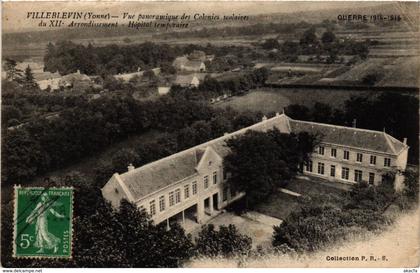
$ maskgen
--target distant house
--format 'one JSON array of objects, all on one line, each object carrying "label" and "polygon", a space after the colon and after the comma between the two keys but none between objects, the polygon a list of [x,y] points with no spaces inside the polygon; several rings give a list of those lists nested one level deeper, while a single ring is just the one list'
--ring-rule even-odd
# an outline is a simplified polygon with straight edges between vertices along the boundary
[{"label": "distant house", "polygon": [[57,72],[52,73],[48,71],[44,71],[44,66],[42,63],[33,61],[26,61],[22,62],[18,62],[15,68],[25,71],[25,69],[29,66],[31,69],[31,71],[36,82],[41,90],[46,90],[49,86],[50,90],[55,90],[59,89],[59,81],[61,77],[61,75]]},{"label": "distant house", "polygon": [[81,74],[79,70],[78,69],[76,73],[72,73],[64,76],[60,79],[59,84],[60,87],[69,88],[73,88],[80,89],[84,90],[93,86],[93,83],[89,76],[85,74]]},{"label": "distant house", "polygon": [[114,78],[118,80],[121,80],[125,82],[129,82],[133,77],[138,76],[142,76],[144,72],[145,71],[138,71],[140,72],[127,73],[114,75]]},{"label": "distant house", "polygon": [[192,74],[188,75],[177,75],[176,79],[174,84],[179,85],[183,87],[198,87],[200,83],[199,79],[196,74]]},{"label": "distant house", "polygon": [[205,52],[198,50],[194,50],[193,52],[188,55],[188,59],[191,60],[200,61],[204,61],[206,60],[206,56]]},{"label": "distant house", "polygon": [[158,86],[158,94],[160,95],[164,95],[169,93],[170,89],[170,87],[164,86]]},{"label": "distant house", "polygon": [[206,60],[209,61],[213,61],[215,57],[214,53],[213,55],[206,55]]},{"label": "distant house", "polygon": [[125,73],[114,75],[114,78],[118,80],[122,80],[122,81],[126,82],[130,81],[133,77],[138,76],[142,76],[144,72],[143,70],[142,72],[140,67],[138,67],[136,72]]},{"label": "distant house", "polygon": [[197,60],[191,60],[186,57],[187,56],[181,56],[183,57],[179,57],[174,60],[173,65],[178,71],[193,72],[202,72],[206,71],[206,67],[203,61]]},{"label": "distant house", "polygon": [[158,67],[156,68],[151,69],[151,71],[156,75],[154,76],[159,76],[161,72],[161,68]]},{"label": "distant house", "polygon": [[205,62],[199,61],[188,61],[184,66],[182,70],[190,72],[204,72],[206,71],[206,67],[204,63]]},{"label": "distant house", "polygon": [[59,88],[59,81],[61,80],[61,76],[57,73],[59,75],[43,80],[36,81],[40,89],[43,90],[50,88],[51,91],[58,90]]}]

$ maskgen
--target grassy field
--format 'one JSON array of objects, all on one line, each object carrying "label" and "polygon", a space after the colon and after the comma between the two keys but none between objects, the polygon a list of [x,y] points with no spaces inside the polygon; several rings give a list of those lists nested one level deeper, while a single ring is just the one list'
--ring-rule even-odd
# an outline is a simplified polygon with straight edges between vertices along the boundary
[{"label": "grassy field", "polygon": [[299,198],[281,192],[277,192],[272,195],[263,203],[257,206],[254,210],[260,213],[273,217],[284,220],[290,213],[299,209],[300,203]]},{"label": "grassy field", "polygon": [[214,104],[215,107],[225,108],[229,106],[238,111],[260,111],[264,113],[275,112],[281,112],[283,108],[291,104],[299,104],[311,107],[316,102],[321,102],[326,103],[338,108],[341,108],[346,100],[355,95],[362,95],[372,93],[371,91],[352,91],[342,90],[320,89],[280,88],[261,88],[241,96],[233,97],[229,100]]},{"label": "grassy field", "polygon": [[261,91],[247,93],[246,95],[233,97],[228,100],[214,105],[215,107],[219,107],[223,108],[229,106],[236,110],[241,111],[247,111],[245,110],[268,112],[277,111],[281,111],[285,107],[291,103],[290,99],[278,93]]},{"label": "grassy field", "polygon": [[419,70],[418,65],[420,62],[420,57],[418,56],[416,57],[401,57],[393,60],[393,62],[386,66],[384,66],[384,75],[383,79],[376,85],[383,86],[408,86],[419,87]]},{"label": "grassy field", "polygon": [[[296,179],[287,185],[286,189],[299,193],[303,196],[307,196],[312,197],[322,195],[331,203],[339,205],[341,199],[340,196],[348,186],[335,183],[326,182],[317,179],[309,178],[312,180]],[[296,197],[282,192],[276,192],[268,198],[268,200],[259,205],[255,209],[256,211],[270,216],[284,220],[291,212],[298,210],[301,204],[300,197]]]}]

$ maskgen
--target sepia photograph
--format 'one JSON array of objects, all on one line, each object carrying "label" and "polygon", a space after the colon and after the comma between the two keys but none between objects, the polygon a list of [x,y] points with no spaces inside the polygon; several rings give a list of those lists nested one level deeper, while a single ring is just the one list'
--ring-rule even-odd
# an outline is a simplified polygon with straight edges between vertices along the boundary
[{"label": "sepia photograph", "polygon": [[59,1],[2,1],[1,69],[1,272],[47,272],[67,268],[74,272],[84,272],[89,269],[165,268],[351,268],[368,270],[389,268],[408,273],[418,272],[420,259],[419,158],[419,88],[420,78],[419,2],[376,1]]}]

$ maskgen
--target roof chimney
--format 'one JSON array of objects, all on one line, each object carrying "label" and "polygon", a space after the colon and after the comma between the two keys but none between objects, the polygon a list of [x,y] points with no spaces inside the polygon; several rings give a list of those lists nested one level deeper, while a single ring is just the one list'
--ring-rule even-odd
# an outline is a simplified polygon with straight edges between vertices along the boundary
[{"label": "roof chimney", "polygon": [[132,163],[130,163],[127,168],[129,172],[130,171],[131,171],[135,169],[135,168]]},{"label": "roof chimney", "polygon": [[276,117],[280,116],[280,115],[277,111],[275,115]]},{"label": "roof chimney", "polygon": [[229,133],[228,132],[224,132],[224,136],[229,135]]},{"label": "roof chimney", "polygon": [[403,138],[403,144],[406,145],[407,145],[407,138]]},{"label": "roof chimney", "polygon": [[358,127],[356,126],[357,124],[357,119],[353,119],[352,126],[354,128]]},{"label": "roof chimney", "polygon": [[264,115],[262,118],[262,121],[266,121],[267,119],[268,118]]}]

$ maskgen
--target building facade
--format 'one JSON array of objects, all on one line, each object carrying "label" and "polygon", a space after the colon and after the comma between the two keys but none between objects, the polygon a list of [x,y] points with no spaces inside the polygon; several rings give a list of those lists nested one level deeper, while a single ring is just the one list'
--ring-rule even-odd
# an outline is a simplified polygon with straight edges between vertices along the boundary
[{"label": "building facade", "polygon": [[[383,132],[295,120],[290,118],[284,114],[277,114],[272,118],[263,117],[262,121],[251,126],[199,145],[137,168],[129,165],[128,172],[121,174],[115,173],[102,189],[102,193],[105,199],[111,202],[114,207],[118,207],[120,202],[123,198],[136,204],[139,208],[144,209],[149,213],[156,224],[164,222],[179,221],[183,223],[190,221],[202,223],[217,211],[222,209],[232,202],[241,197],[244,193],[237,193],[228,187],[226,181],[229,175],[223,171],[223,158],[230,152],[225,140],[243,134],[249,130],[266,131],[275,128],[284,133],[298,133],[304,131],[318,135],[321,140],[320,144],[316,147],[311,160],[306,166],[301,166],[304,174],[319,177],[341,183],[357,183],[364,181],[377,186],[381,181],[383,176],[391,170],[405,170],[407,162],[408,147],[405,140],[402,142]],[[395,177],[395,189],[400,190],[403,186],[403,176],[397,173]]]}]

